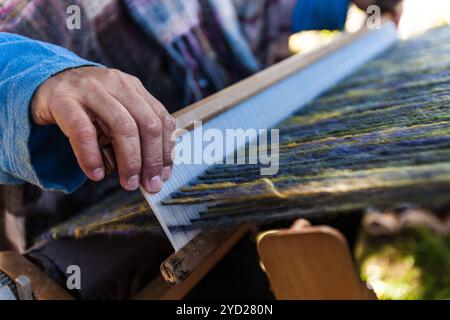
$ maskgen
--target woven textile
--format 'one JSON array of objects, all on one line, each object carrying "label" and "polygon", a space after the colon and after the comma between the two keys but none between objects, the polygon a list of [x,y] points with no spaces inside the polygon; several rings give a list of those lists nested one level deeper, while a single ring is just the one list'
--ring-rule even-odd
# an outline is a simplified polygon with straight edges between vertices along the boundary
[{"label": "woven textile", "polygon": [[167,200],[166,205],[208,204],[208,209],[191,225],[174,227],[175,230],[297,217],[308,217],[360,211],[371,207],[386,208],[404,204],[425,206],[438,209],[449,205],[450,175],[450,27],[435,30],[418,38],[401,43],[381,57],[371,62],[280,125],[280,171],[275,177],[261,178],[259,165],[217,165]]},{"label": "woven textile", "polygon": [[163,235],[162,229],[147,203],[143,201],[140,192],[136,192],[131,195],[123,192],[120,192],[91,207],[70,219],[52,228],[47,232],[35,239],[37,244],[44,243],[50,239],[72,238],[79,239],[97,235],[118,236],[131,236],[135,237],[142,233],[157,235]]},{"label": "woven textile", "polygon": [[[65,47],[83,57],[137,76],[149,90],[156,97],[172,112],[256,71],[259,65],[249,48],[255,48],[274,40],[266,34],[269,15],[272,26],[271,37],[279,31],[285,33],[274,20],[283,18],[292,10],[295,0],[259,1],[259,12],[250,12],[248,4],[254,0],[239,1],[235,3],[230,0],[169,1],[145,0],[0,0],[0,32],[11,32]],[[25,187],[26,215],[33,218],[31,238],[63,219],[94,203],[100,203],[104,196],[110,194],[112,185],[103,183],[94,186],[90,184],[69,196],[38,190],[30,185]],[[67,223],[44,235],[44,238],[71,236],[82,237],[93,234],[129,234],[125,231],[133,229],[122,225],[116,228],[114,217],[122,217],[124,211],[117,212],[115,207],[99,205]],[[177,29],[164,22],[151,26],[152,7],[158,5],[166,8],[171,21],[177,20]],[[69,30],[65,24],[69,14],[65,11],[71,5],[78,5],[81,10],[81,29]],[[147,224],[138,219],[139,214],[127,214],[128,227],[134,222],[138,229],[153,232],[155,226],[159,232],[158,224]],[[127,196],[122,194],[117,200],[122,204],[141,205],[143,200],[133,198],[136,203],[125,202]],[[164,37],[165,33],[154,32],[160,29],[177,32],[172,38]],[[249,19],[243,26],[246,38],[240,32],[241,19],[244,15]],[[254,31],[248,30],[254,23],[260,27]],[[283,23],[289,26],[290,20]],[[263,50],[257,50],[263,55]],[[117,190],[119,185],[115,182]]]}]

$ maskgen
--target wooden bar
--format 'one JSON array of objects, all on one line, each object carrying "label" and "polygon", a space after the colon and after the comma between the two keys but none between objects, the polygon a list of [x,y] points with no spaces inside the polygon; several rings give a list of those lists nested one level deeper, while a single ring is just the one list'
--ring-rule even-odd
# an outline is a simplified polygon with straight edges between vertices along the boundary
[{"label": "wooden bar", "polygon": [[349,300],[371,300],[376,299],[375,295],[360,279],[355,267],[345,238],[340,232],[333,228],[326,226],[310,226],[306,224],[291,229],[272,232],[266,234],[258,241],[258,251],[271,285],[273,291],[277,299],[290,300],[334,300],[338,299]]},{"label": "wooden bar", "polygon": [[183,248],[172,255],[161,264],[161,272],[165,280],[172,285],[177,285],[191,277],[197,282],[214,266],[221,260],[224,256],[249,230],[249,226],[246,225],[234,230],[224,230],[209,232],[204,232],[200,234],[191,241]]},{"label": "wooden bar", "polygon": [[72,300],[73,298],[70,294],[57,285],[54,281],[49,278],[44,274],[34,265],[24,257],[16,252],[7,251],[5,252],[0,252],[0,271],[1,271],[14,281],[18,276],[25,275],[30,279],[33,291],[34,298],[37,300]]}]

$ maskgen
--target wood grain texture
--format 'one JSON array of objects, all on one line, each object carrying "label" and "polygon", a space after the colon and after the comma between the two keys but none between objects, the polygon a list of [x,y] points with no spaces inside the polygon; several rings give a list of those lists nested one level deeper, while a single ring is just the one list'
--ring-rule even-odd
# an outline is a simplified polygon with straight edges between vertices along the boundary
[{"label": "wood grain texture", "polygon": [[0,252],[0,270],[13,280],[22,275],[27,276],[31,281],[34,296],[36,300],[72,300],[73,298],[64,290],[44,274],[34,265],[24,257],[17,253],[9,251]]},{"label": "wood grain texture", "polygon": [[194,272],[195,276],[191,276],[187,279],[178,285],[174,286],[170,284],[164,279],[162,275],[158,276],[154,279],[143,289],[135,296],[134,295],[133,300],[180,300],[184,298],[197,284],[204,276],[204,273]]},{"label": "wood grain texture", "polygon": [[172,255],[161,264],[161,272],[165,280],[172,285],[177,285],[189,279],[193,282],[197,283],[216,263],[222,259],[225,254],[249,231],[249,226],[245,225],[237,229],[229,230],[224,230],[208,232],[203,232],[196,237],[183,248]]},{"label": "wood grain texture", "polygon": [[360,280],[355,268],[344,236],[335,229],[325,226],[315,227],[304,226],[291,230],[286,230],[265,234],[258,243],[258,251],[267,274],[273,291],[277,299],[297,300],[336,299],[366,299],[371,298],[366,287]]}]

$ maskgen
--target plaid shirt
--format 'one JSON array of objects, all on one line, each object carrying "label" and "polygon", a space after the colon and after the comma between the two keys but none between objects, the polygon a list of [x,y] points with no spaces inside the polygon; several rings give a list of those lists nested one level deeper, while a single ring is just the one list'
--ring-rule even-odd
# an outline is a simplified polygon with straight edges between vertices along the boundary
[{"label": "plaid shirt", "polygon": [[[280,52],[287,54],[287,37],[290,32],[290,16],[296,0],[152,0],[0,0],[0,31],[11,32],[59,45],[72,51],[82,57],[123,71],[139,77],[151,93],[164,103],[171,112],[202,98],[260,69],[261,65],[270,64],[284,57],[275,56]],[[67,8],[74,4],[81,8],[81,29],[69,30],[66,25],[68,17]]]}]

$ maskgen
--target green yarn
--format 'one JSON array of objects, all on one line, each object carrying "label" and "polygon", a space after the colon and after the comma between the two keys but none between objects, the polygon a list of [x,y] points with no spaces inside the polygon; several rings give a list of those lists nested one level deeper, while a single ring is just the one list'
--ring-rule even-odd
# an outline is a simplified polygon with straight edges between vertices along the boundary
[{"label": "green yarn", "polygon": [[[251,222],[263,222],[281,219],[306,218],[359,212],[371,207],[382,209],[406,204],[437,209],[448,208],[450,201],[450,27],[434,30],[418,38],[399,43],[396,47],[366,65],[280,125],[280,171],[276,177],[261,177],[259,165],[217,165],[172,195],[164,204],[172,206],[206,204],[208,209],[200,214],[201,218],[191,221],[192,225],[172,226],[173,230],[216,227]],[[131,195],[122,193],[86,211],[49,231],[41,238],[82,238],[94,235],[134,235],[141,232],[162,234],[161,227],[140,193]]]},{"label": "green yarn", "polygon": [[275,177],[261,177],[259,165],[216,165],[166,200],[165,205],[189,205],[206,204],[208,208],[199,219],[192,220],[192,225],[172,226],[172,230],[179,230],[290,218],[338,214],[364,210],[370,207],[389,208],[404,204],[429,207],[435,209],[447,207],[450,203],[450,106],[450,27],[433,30],[420,37],[400,43],[395,47],[362,68],[278,126],[280,130],[280,171]]}]

